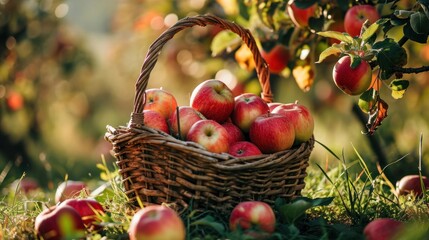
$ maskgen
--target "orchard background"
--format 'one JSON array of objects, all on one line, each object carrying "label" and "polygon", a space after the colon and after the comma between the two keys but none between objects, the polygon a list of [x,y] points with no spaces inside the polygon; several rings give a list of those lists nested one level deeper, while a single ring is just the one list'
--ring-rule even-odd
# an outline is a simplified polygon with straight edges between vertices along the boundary
[{"label": "orchard background", "polygon": [[[102,5],[96,1],[81,1],[7,0],[0,2],[0,40],[0,188],[6,196],[8,186],[23,175],[37,179],[45,190],[53,190],[65,178],[92,181],[99,176],[98,164],[105,158],[110,167],[115,161],[109,152],[111,147],[103,138],[107,125],[117,126],[126,124],[132,110],[135,83],[149,45],[167,28],[185,16],[210,13],[235,22],[249,29],[264,49],[269,49],[274,43],[284,45],[289,51],[287,66],[283,71],[271,75],[272,87],[276,101],[283,102],[299,101],[310,109],[315,119],[314,136],[318,142],[311,156],[310,168],[318,170],[318,165],[326,169],[339,163],[331,152],[351,160],[363,159],[372,173],[378,174],[377,164],[385,168],[386,177],[393,183],[406,174],[418,174],[420,158],[422,175],[427,175],[428,104],[429,50],[427,39],[429,32],[428,1],[397,1],[295,1],[305,8],[317,2],[318,7],[308,27],[299,28],[292,21],[286,10],[287,1],[273,0],[228,0],[194,0],[172,1],[132,0],[117,1],[105,0]],[[220,78],[236,83],[247,92],[260,93],[257,76],[247,58],[247,52],[235,38],[225,33],[218,33],[218,29],[195,27],[178,35],[163,49],[160,59],[152,73],[149,87],[162,87],[174,93],[180,105],[187,104],[192,89],[203,80]],[[359,96],[349,96],[337,88],[332,79],[332,69],[339,56],[330,56],[319,63],[320,54],[334,43],[322,33],[332,29],[334,22],[341,21],[351,5],[369,4],[376,6],[382,18],[389,19],[378,24],[377,31],[367,39],[372,50],[378,47],[378,52],[368,52],[371,64],[376,78],[380,65],[385,79],[380,80],[380,96],[389,107],[387,116],[372,134],[366,134],[368,117],[358,106]],[[388,47],[406,53],[405,57],[381,51]],[[386,38],[393,39],[391,45],[375,44]],[[402,80],[393,91],[391,83],[395,78]],[[387,64],[391,59],[398,60],[397,64]]]}]

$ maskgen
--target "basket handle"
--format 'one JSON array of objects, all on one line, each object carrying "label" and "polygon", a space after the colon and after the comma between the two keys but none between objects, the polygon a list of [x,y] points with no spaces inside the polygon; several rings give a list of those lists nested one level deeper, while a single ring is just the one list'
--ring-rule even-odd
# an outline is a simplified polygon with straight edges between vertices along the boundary
[{"label": "basket handle", "polygon": [[220,28],[230,30],[240,36],[252,52],[255,63],[256,72],[262,89],[261,97],[267,102],[272,102],[273,98],[269,78],[270,75],[268,65],[262,57],[255,41],[250,31],[236,24],[213,15],[200,15],[192,17],[187,17],[180,20],[160,35],[150,46],[146,55],[140,74],[136,83],[136,94],[134,100],[134,107],[129,126],[139,127],[143,125],[143,111],[146,99],[145,93],[150,75],[158,59],[158,57],[163,46],[177,33],[184,29],[196,26],[203,26],[212,25],[222,27]]}]

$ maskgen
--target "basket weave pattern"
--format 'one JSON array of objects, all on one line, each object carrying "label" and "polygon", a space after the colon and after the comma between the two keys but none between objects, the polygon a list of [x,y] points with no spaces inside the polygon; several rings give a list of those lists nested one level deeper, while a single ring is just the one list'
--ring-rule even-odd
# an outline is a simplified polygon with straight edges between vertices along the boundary
[{"label": "basket weave pattern", "polygon": [[128,126],[121,126],[117,128],[108,126],[105,137],[113,146],[112,152],[117,161],[126,193],[131,204],[137,204],[137,198],[145,204],[155,204],[168,203],[174,206],[179,210],[184,210],[192,204],[192,209],[213,209],[221,211],[228,211],[241,201],[254,200],[264,201],[272,204],[276,198],[292,199],[300,194],[305,185],[304,181],[308,164],[308,160],[314,145],[314,138],[295,148],[271,154],[241,158],[237,158],[225,153],[219,154],[209,152],[196,143],[178,140],[172,136],[150,128],[143,125],[145,97],[145,92],[149,79],[150,74],[156,63],[162,47],[177,33],[193,26],[202,26],[213,25],[230,30],[240,36],[252,52],[256,66],[256,70],[262,89],[261,97],[267,102],[272,102],[273,98],[270,86],[268,66],[260,54],[254,39],[248,30],[236,24],[211,15],[202,15],[182,19],[159,36],[150,46],[137,81],[133,112]]}]

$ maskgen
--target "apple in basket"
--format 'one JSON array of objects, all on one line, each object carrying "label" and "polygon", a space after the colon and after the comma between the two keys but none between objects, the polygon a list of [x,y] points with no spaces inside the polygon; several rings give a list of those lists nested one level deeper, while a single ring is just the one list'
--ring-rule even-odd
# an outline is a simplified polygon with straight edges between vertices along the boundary
[{"label": "apple in basket", "polygon": [[75,239],[84,239],[86,229],[79,213],[73,208],[67,205],[63,205],[61,206],[53,206],[44,210],[38,214],[35,220],[35,231],[37,235],[41,238],[45,240]]},{"label": "apple in basket", "polygon": [[145,101],[144,111],[145,110],[153,110],[158,112],[167,120],[170,116],[175,110],[177,106],[177,102],[174,96],[174,95],[167,91],[160,88],[152,88],[145,90],[146,103]]},{"label": "apple in basket", "polygon": [[231,213],[229,220],[229,226],[231,231],[243,230],[246,235],[252,236],[258,239],[262,239],[263,236],[266,237],[273,233],[275,229],[276,221],[275,215],[273,210],[267,203],[260,201],[247,201],[239,203],[235,206]]},{"label": "apple in basket", "polygon": [[180,240],[184,240],[186,236],[185,226],[182,220],[176,212],[172,209],[168,207],[161,205],[152,205],[143,208],[137,211],[132,218],[130,225],[128,229],[128,233],[130,240],[153,240],[157,239]]},{"label": "apple in basket", "polygon": [[248,141],[239,141],[237,142],[236,142],[231,145],[228,153],[236,157],[240,157],[253,156],[261,155],[262,153],[256,145]]},{"label": "apple in basket", "polygon": [[295,144],[299,144],[308,141],[312,137],[314,128],[314,120],[311,114],[308,109],[304,106],[296,102],[292,103],[283,104],[273,109],[272,113],[278,113],[287,117],[293,124],[295,132]]},{"label": "apple in basket", "polygon": [[292,148],[295,138],[295,134],[294,127],[287,117],[277,113],[268,113],[260,116],[255,119],[250,128],[249,135],[250,141],[256,145],[260,149],[262,153],[273,153]]},{"label": "apple in basket", "polygon": [[216,153],[228,152],[229,148],[229,138],[228,133],[224,127],[219,123],[213,120],[206,119],[204,120],[200,120],[193,124],[187,135],[187,140],[190,141],[195,142],[203,146],[206,150],[211,152]]},{"label": "apple in basket", "polygon": [[[195,109],[189,106],[179,106],[173,113],[170,117],[168,121],[170,128],[171,135],[182,140],[185,140],[188,132],[189,130],[195,122],[200,121],[198,120],[206,119],[202,114]],[[180,125],[180,138],[178,131]],[[179,123],[178,125],[177,117],[179,117]]]},{"label": "apple in basket", "polygon": [[219,80],[211,79],[212,80],[207,80],[199,84],[192,92],[190,100],[190,106],[197,110],[201,113],[208,119],[214,120],[220,123],[225,122],[229,117],[233,109],[234,105],[234,97],[231,89],[229,89],[225,83]]},{"label": "apple in basket", "polygon": [[245,93],[235,97],[234,108],[231,117],[232,122],[240,128],[244,133],[248,133],[251,125],[256,118],[261,115],[265,114],[269,112],[269,108],[267,103],[263,99],[257,95],[252,93]]},{"label": "apple in basket", "polygon": [[236,142],[245,140],[245,137],[243,133],[240,128],[231,122],[226,122],[221,125],[227,130],[229,137],[229,145],[231,145]]},{"label": "apple in basket", "polygon": [[58,203],[70,198],[74,198],[79,196],[82,192],[87,195],[88,195],[90,191],[89,190],[85,182],[79,181],[68,180],[59,184],[56,190],[55,197],[55,202]]},{"label": "apple in basket", "polygon": [[153,128],[166,133],[168,134],[170,133],[167,121],[159,112],[152,110],[143,110],[144,118],[144,124],[145,126]]}]

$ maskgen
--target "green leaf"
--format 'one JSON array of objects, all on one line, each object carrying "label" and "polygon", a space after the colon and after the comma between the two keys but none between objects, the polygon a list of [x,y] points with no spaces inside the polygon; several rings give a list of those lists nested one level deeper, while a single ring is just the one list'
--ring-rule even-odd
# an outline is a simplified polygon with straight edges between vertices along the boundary
[{"label": "green leaf", "polygon": [[[386,74],[384,77],[393,73],[394,71],[392,70],[394,67],[403,66],[407,63],[407,53],[404,48],[400,46],[397,42],[390,38],[387,38],[382,41],[378,42],[373,45],[373,49],[378,51],[376,53],[377,61],[380,67]],[[385,79],[387,78],[382,78]]]},{"label": "green leaf", "polygon": [[341,49],[340,48],[335,46],[332,46],[327,48],[320,54],[319,59],[316,63],[320,63],[326,59],[328,57],[332,55],[337,55],[341,53]]},{"label": "green leaf", "polygon": [[414,12],[415,14],[415,11],[403,10],[395,10],[394,12],[394,16],[400,19],[408,19]]},{"label": "green leaf", "polygon": [[319,1],[317,0],[296,0],[292,1],[294,2],[297,8],[305,9],[310,7]]},{"label": "green leaf", "polygon": [[318,32],[317,34],[321,36],[326,37],[337,39],[337,40],[351,44],[353,43],[353,39],[349,34],[345,33],[343,33],[335,31],[326,31],[322,32]]},{"label": "green leaf", "polygon": [[[281,215],[288,223],[293,223],[298,219],[305,214],[306,210],[307,210],[313,207],[320,206],[327,206],[333,201],[334,197],[320,198],[313,199],[305,197],[298,197],[293,200],[293,202],[287,204],[283,204],[280,206],[278,208]],[[277,205],[281,202],[276,202]]]},{"label": "green leaf", "polygon": [[359,98],[358,105],[361,110],[365,113],[369,113],[376,107],[377,99],[377,92],[375,89],[371,88],[363,93]]},{"label": "green leaf", "polygon": [[354,69],[358,66],[359,66],[362,60],[359,56],[353,55],[350,54],[351,60],[350,66],[353,70]]},{"label": "green leaf", "polygon": [[427,42],[428,34],[420,34],[414,31],[414,30],[412,27],[410,22],[408,22],[408,23],[404,25],[403,30],[404,36],[405,36],[411,40],[416,42],[421,43],[423,44]]},{"label": "green leaf", "polygon": [[394,99],[398,99],[402,98],[405,93],[405,92],[409,85],[409,81],[404,79],[395,79],[389,84],[389,88],[393,91],[392,92],[391,94]]},{"label": "green leaf", "polygon": [[429,20],[425,14],[421,12],[416,12],[411,15],[410,20],[411,28],[418,34],[428,34],[429,32]]},{"label": "green leaf", "polygon": [[220,234],[224,233],[225,231],[225,230],[224,226],[220,223],[215,221],[215,220],[212,216],[208,215],[207,215],[202,218],[192,222],[191,225],[203,225],[208,226],[212,228]]},{"label": "green leaf", "polygon": [[365,43],[366,42],[378,31],[378,30],[380,26],[376,21],[375,23],[371,24],[363,33],[361,37]]},{"label": "green leaf", "polygon": [[229,52],[240,46],[240,45],[242,41],[240,37],[236,34],[228,30],[224,30],[224,31],[219,32],[214,38],[211,43],[211,47],[212,55],[216,56],[225,51]]}]

